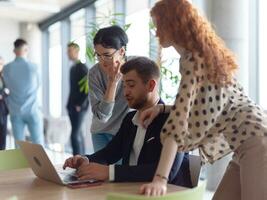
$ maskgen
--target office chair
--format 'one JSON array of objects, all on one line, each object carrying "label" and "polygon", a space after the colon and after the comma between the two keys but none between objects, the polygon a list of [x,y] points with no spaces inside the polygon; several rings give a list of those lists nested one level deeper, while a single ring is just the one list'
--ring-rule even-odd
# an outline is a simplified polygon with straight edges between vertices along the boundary
[{"label": "office chair", "polygon": [[206,185],[206,181],[201,181],[198,186],[191,189],[187,189],[172,193],[170,193],[166,195],[158,197],[148,197],[140,195],[134,195],[118,193],[112,193],[108,194],[106,199],[109,200],[153,200],[203,200]]},{"label": "office chair", "polygon": [[200,178],[201,166],[201,160],[200,156],[190,154],[189,157],[189,167],[191,179],[192,186],[195,187],[197,186]]},{"label": "office chair", "polygon": [[14,149],[10,150],[4,150],[0,151],[0,171],[9,170],[14,169],[25,168],[29,166],[27,161],[23,154],[22,153],[20,149]]}]

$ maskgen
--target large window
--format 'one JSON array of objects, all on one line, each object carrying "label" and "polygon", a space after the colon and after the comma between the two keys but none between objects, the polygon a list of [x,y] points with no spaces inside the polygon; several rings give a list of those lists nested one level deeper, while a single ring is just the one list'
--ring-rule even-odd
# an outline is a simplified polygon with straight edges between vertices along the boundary
[{"label": "large window", "polygon": [[85,63],[86,61],[86,44],[85,21],[85,11],[86,10],[82,9],[77,12],[73,14],[70,16],[71,26],[71,41],[75,42],[76,43],[80,46],[80,53],[79,57],[82,62]]},{"label": "large window", "polygon": [[161,97],[164,101],[165,103],[169,104],[173,104],[177,93],[178,91],[180,77],[179,74],[179,60],[180,56],[177,52],[173,47],[169,47],[169,48],[162,49],[161,73],[162,78],[161,85]]},{"label": "large window", "polygon": [[52,117],[60,117],[61,115],[62,101],[62,50],[60,32],[60,23],[57,23],[49,27],[49,103],[49,112]]},{"label": "large window", "polygon": [[127,29],[127,34],[129,38],[129,43],[127,49],[127,55],[132,55],[149,56],[149,23],[150,17],[149,15],[148,0],[138,1],[127,0],[126,7],[126,24],[130,24],[130,26],[128,30]]},{"label": "large window", "polygon": [[266,38],[267,32],[267,26],[266,21],[267,15],[266,11],[267,7],[267,1],[265,0],[259,0],[259,102],[262,107],[266,110],[267,110],[267,94],[266,90],[267,80],[266,76],[267,74],[267,62],[266,58],[267,46],[266,47],[267,41],[267,36]]},{"label": "large window", "polygon": [[100,27],[100,28],[111,25],[110,24],[110,16],[114,14],[114,1],[112,0],[99,0],[95,2],[96,16],[96,22]]}]

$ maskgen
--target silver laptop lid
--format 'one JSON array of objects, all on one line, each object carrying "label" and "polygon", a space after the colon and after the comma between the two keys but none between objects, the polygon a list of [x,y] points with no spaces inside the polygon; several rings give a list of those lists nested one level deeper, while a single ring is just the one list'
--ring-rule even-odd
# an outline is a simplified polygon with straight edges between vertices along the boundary
[{"label": "silver laptop lid", "polygon": [[43,179],[57,183],[63,185],[69,184],[86,183],[93,183],[98,182],[98,181],[94,179],[78,180],[74,174],[76,170],[72,169],[64,170],[63,169],[57,170],[56,169],[52,163],[47,155],[47,154],[42,146],[38,144],[33,144],[29,142],[21,141],[16,141],[17,143],[20,147],[28,162],[36,176]]},{"label": "silver laptop lid", "polygon": [[26,158],[33,171],[36,176],[46,180],[54,182],[60,184],[64,184],[57,172],[55,168],[48,157],[44,149],[41,145],[37,144],[33,144],[28,142],[22,141],[16,141]]}]

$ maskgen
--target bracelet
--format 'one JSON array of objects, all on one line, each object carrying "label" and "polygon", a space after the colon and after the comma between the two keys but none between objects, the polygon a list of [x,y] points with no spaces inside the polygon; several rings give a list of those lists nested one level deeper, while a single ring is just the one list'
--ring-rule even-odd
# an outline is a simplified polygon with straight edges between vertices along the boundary
[{"label": "bracelet", "polygon": [[164,115],[165,111],[165,104],[161,104],[163,105],[163,110],[162,112]]},{"label": "bracelet", "polygon": [[159,174],[154,175],[156,176],[167,181],[168,181],[168,178]]}]

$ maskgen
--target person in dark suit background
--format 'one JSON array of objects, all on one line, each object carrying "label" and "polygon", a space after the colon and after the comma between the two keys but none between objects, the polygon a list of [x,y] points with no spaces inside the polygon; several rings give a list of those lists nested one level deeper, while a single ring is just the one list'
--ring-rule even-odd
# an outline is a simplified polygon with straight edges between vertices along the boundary
[{"label": "person in dark suit background", "polygon": [[7,126],[7,120],[8,110],[5,99],[9,93],[9,90],[6,88],[3,77],[2,76],[2,72],[4,64],[4,61],[2,57],[0,55],[0,150],[4,150],[6,148],[6,144]]},{"label": "person in dark suit background", "polygon": [[[123,81],[124,95],[130,108],[136,109],[136,111],[129,112],[123,120],[118,132],[107,146],[94,154],[85,156],[77,155],[66,160],[63,168],[69,167],[77,169],[77,175],[79,179],[86,179],[93,178],[99,180],[108,180],[117,182],[130,181],[148,181],[152,180],[161,152],[162,146],[160,140],[160,131],[169,114],[162,113],[149,125],[147,129],[144,129],[139,120],[139,116],[142,111],[156,104],[164,104],[159,96],[158,89],[160,75],[159,68],[156,63],[145,57],[138,57],[128,61],[120,68],[123,75]],[[178,176],[174,184],[191,187],[188,158],[188,154],[180,153],[177,155],[169,177],[165,177],[171,183]],[[114,165],[119,159],[122,159],[122,165]]]},{"label": "person in dark suit background", "polygon": [[82,124],[87,110],[89,105],[89,101],[88,96],[84,91],[80,91],[80,86],[79,82],[87,75],[88,69],[85,64],[81,63],[79,59],[79,51],[80,49],[78,44],[72,42],[68,44],[68,56],[70,60],[74,63],[70,70],[70,91],[67,106],[68,113],[71,124],[72,129],[71,130],[71,143],[73,151],[73,155],[80,154],[84,154],[84,141],[82,131]]}]

